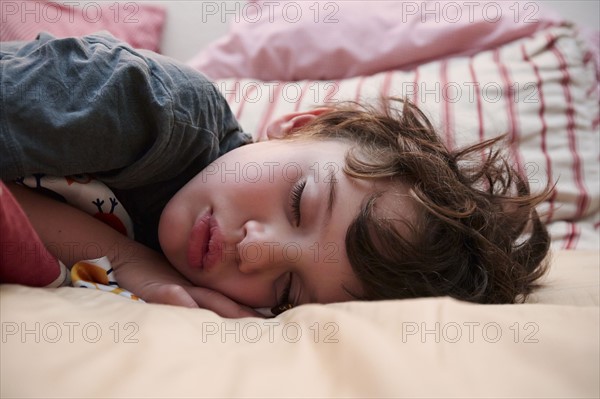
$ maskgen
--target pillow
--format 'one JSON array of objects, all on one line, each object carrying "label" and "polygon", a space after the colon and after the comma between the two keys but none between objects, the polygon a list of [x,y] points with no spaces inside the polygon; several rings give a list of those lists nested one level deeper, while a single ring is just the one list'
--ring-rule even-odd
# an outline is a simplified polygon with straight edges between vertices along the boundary
[{"label": "pillow", "polygon": [[474,54],[483,49],[488,49],[530,34],[559,21],[559,17],[542,9],[534,1],[525,4],[508,2],[443,2],[432,0],[423,2],[401,1],[270,2],[258,1],[232,5],[210,3],[203,7],[203,22],[235,14],[235,21],[227,36],[209,46],[187,63],[214,79],[234,77],[241,78],[246,77],[268,80],[335,79],[370,74],[393,69],[404,68],[443,57],[460,54]]},{"label": "pillow", "polygon": [[381,94],[409,97],[427,114],[449,146],[459,146],[508,133],[511,146],[507,149],[511,159],[528,177],[534,190],[544,187],[547,181],[558,181],[555,194],[539,207],[549,225],[555,249],[597,249],[599,245],[600,182],[598,138],[599,134],[599,104],[595,66],[574,28],[566,26],[548,28],[534,35],[476,55],[460,57],[424,64],[410,71],[390,71],[369,76],[331,81],[265,82],[248,79],[215,80],[244,129],[257,135],[273,120],[287,113],[344,100],[372,101]]},{"label": "pillow", "polygon": [[2,22],[0,26],[0,41],[34,40],[40,31],[46,31],[57,37],[81,36],[103,30],[109,31],[116,37],[127,42],[134,47],[155,51],[159,50],[166,14],[165,8],[134,2],[99,2],[66,2],[62,4],[51,1],[44,0],[40,1],[2,2]]},{"label": "pillow", "polygon": [[598,251],[592,250],[588,251],[556,251],[550,254],[550,269],[540,280],[542,287],[527,297],[526,303],[584,306],[600,306],[600,280],[598,262],[599,255]]}]

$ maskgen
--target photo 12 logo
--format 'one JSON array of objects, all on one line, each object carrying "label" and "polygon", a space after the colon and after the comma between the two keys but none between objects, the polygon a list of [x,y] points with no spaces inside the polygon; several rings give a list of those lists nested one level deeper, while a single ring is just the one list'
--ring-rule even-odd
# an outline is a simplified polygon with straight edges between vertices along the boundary
[{"label": "photo 12 logo", "polygon": [[202,323],[202,327],[201,338],[203,343],[217,342],[224,343],[232,342],[235,343],[251,343],[265,342],[272,343],[276,342],[295,343],[304,340],[308,340],[317,343],[338,343],[339,339],[338,335],[339,327],[337,323],[331,322],[319,323],[321,322],[315,322],[308,326],[295,322],[284,322],[276,320],[264,320],[260,322],[206,322]]},{"label": "photo 12 logo", "polygon": [[470,343],[479,342],[483,342],[493,344],[502,340],[511,339],[515,343],[539,343],[538,333],[540,329],[538,324],[534,322],[524,322],[526,323],[515,322],[507,326],[501,324],[493,321],[483,323],[481,322],[448,322],[444,323],[438,322],[409,322],[401,323],[401,338],[403,343],[419,342],[424,343],[451,343],[466,342]]},{"label": "photo 12 logo", "polygon": [[1,338],[3,344],[10,343],[49,343],[53,344],[58,343],[77,343],[82,342],[91,344],[96,343],[102,340],[109,340],[115,343],[139,343],[137,335],[139,331],[139,326],[133,322],[127,322],[123,323],[115,322],[109,325],[106,325],[92,321],[83,323],[66,321],[62,322],[19,322],[7,321],[1,323]]},{"label": "photo 12 logo", "polygon": [[212,19],[224,23],[230,19],[234,22],[257,23],[261,21],[272,23],[276,20],[281,20],[291,24],[297,23],[303,19],[308,19],[315,23],[339,23],[338,14],[340,7],[339,2],[329,1],[325,2],[321,1],[262,1],[258,2],[222,1],[218,2],[214,1],[202,1],[202,22],[206,23]]},{"label": "photo 12 logo", "polygon": [[404,1],[401,4],[402,11],[400,20],[404,23],[414,19],[415,16],[419,16],[422,23],[431,22],[439,23],[443,22],[448,23],[474,23],[478,21],[483,21],[487,23],[498,23],[502,18],[510,19],[515,23],[538,23],[539,6],[536,2],[530,1],[525,2],[521,1],[505,1],[499,2],[487,1]]},{"label": "photo 12 logo", "polygon": [[82,20],[87,23],[97,23],[101,21],[108,21],[116,23],[139,23],[138,15],[140,8],[138,2],[116,2],[71,1],[57,2],[27,1],[0,1],[1,21],[3,25],[9,22],[59,24],[73,24]]}]

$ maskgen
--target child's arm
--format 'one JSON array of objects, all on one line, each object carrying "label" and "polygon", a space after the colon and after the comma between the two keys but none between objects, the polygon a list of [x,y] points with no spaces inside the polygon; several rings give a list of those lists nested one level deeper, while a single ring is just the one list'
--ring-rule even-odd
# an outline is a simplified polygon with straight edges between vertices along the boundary
[{"label": "child's arm", "polygon": [[77,261],[104,256],[108,257],[114,270],[119,285],[145,300],[152,302],[191,307],[203,307],[214,311],[224,317],[243,317],[258,316],[256,312],[235,302],[219,293],[205,288],[194,287],[173,268],[162,255],[132,240],[89,215],[73,207],[46,197],[32,190],[13,183],[6,184],[23,209],[41,239],[51,253],[70,268]]}]

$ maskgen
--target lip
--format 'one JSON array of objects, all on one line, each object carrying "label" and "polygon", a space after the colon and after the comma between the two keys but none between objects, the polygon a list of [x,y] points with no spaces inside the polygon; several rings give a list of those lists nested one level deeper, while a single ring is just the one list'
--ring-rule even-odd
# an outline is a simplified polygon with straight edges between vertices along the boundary
[{"label": "lip", "polygon": [[216,219],[211,217],[210,222],[210,238],[208,244],[208,250],[205,252],[203,260],[203,269],[207,271],[213,269],[216,265],[219,260],[223,260],[222,258],[228,254],[222,252],[224,249],[224,241]]},{"label": "lip", "polygon": [[191,268],[198,269],[205,271],[211,270],[217,263],[221,255],[224,240],[219,229],[218,223],[212,214],[212,209],[197,218],[195,222],[190,235],[188,251],[188,263]]},{"label": "lip", "polygon": [[209,210],[198,217],[194,223],[191,232],[188,245],[188,263],[191,268],[200,269],[204,269],[204,258],[209,248],[209,244],[211,236],[212,210]]}]

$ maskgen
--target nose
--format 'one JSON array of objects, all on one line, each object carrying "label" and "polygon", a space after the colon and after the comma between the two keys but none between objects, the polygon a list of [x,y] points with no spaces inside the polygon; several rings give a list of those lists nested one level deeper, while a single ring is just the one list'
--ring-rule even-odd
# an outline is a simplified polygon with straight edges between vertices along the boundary
[{"label": "nose", "polygon": [[273,231],[267,226],[257,221],[252,220],[244,223],[244,239],[236,245],[239,256],[239,270],[244,273],[248,273],[267,272],[275,274],[280,274],[286,271],[285,266],[281,254],[281,237],[276,237]]}]

